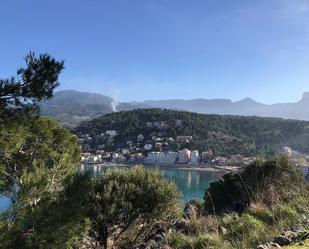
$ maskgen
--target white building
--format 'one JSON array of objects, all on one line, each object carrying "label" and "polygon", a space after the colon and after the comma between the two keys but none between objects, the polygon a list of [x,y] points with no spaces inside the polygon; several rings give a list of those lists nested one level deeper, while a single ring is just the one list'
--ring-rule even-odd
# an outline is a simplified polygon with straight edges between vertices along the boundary
[{"label": "white building", "polygon": [[137,137],[137,140],[140,142],[144,140],[144,136],[141,134],[140,133]]},{"label": "white building", "polygon": [[146,150],[150,151],[153,147],[153,145],[151,144],[145,144],[143,148],[145,150]]},{"label": "white building", "polygon": [[145,157],[145,162],[151,164],[173,164],[176,162],[177,156],[177,152],[173,152],[171,151],[169,152],[150,152],[146,158]]},{"label": "white building", "polygon": [[146,126],[150,128],[153,127],[153,122],[148,122],[147,121]]},{"label": "white building", "polygon": [[181,163],[188,163],[191,157],[191,151],[185,148],[185,149],[182,150],[178,152],[178,162]]},{"label": "white building", "polygon": [[182,124],[182,120],[181,119],[177,119],[176,121],[175,119],[175,126],[181,126]]},{"label": "white building", "polygon": [[219,157],[217,157],[213,160],[213,164],[214,163],[218,165],[221,166],[227,165],[227,163],[228,159],[225,157],[217,156]]},{"label": "white building", "polygon": [[102,158],[101,155],[91,155],[89,156],[82,156],[82,163],[98,163],[102,162]]},{"label": "white building", "polygon": [[125,155],[129,154],[130,150],[129,152],[129,149],[124,149],[124,147],[121,151],[123,155]]},{"label": "white building", "polygon": [[202,161],[205,162],[210,162],[212,160],[213,156],[213,154],[211,150],[207,151],[202,152]]},{"label": "white building", "polygon": [[176,139],[178,142],[189,143],[191,140],[192,142],[193,137],[191,136],[177,136]]},{"label": "white building", "polygon": [[200,160],[199,155],[199,154],[198,150],[193,150],[195,151],[192,151],[190,160],[190,164],[198,164]]},{"label": "white building", "polygon": [[111,137],[117,136],[117,134],[118,134],[116,130],[107,130],[105,133],[105,134],[110,136]]},{"label": "white building", "polygon": [[83,144],[85,140],[86,139],[81,138],[77,139],[77,140],[79,144]]}]

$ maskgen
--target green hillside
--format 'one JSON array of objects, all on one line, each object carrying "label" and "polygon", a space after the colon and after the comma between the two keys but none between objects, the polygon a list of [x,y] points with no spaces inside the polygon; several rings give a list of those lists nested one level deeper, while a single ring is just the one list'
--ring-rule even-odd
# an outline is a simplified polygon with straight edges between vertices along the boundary
[{"label": "green hillside", "polygon": [[[295,150],[304,153],[309,153],[309,122],[274,118],[209,115],[178,111],[155,109],[139,109],[131,111],[106,114],[100,117],[83,123],[74,130],[77,135],[88,134],[94,139],[90,144],[91,148],[96,149],[99,145],[106,144],[106,150],[113,150],[116,148],[123,148],[127,146],[127,141],[132,141],[137,143],[137,136],[142,133],[145,138],[139,145],[141,147],[154,136],[164,138],[174,138],[174,142],[172,142],[164,149],[172,149],[176,150],[185,147],[192,149],[197,149],[201,151],[211,149],[215,155],[221,155],[242,154],[247,156],[264,154],[265,155],[271,155],[275,153],[284,146],[288,146]],[[99,135],[107,130],[116,130],[118,134],[112,142],[105,137]],[[185,135],[194,137],[189,143],[177,142],[175,137]],[[159,121],[162,127],[147,126],[147,122],[157,122]]]}]

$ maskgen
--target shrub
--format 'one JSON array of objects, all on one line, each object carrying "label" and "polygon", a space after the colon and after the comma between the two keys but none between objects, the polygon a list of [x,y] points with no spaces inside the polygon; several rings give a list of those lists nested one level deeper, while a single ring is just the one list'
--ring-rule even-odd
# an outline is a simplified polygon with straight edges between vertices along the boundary
[{"label": "shrub", "polygon": [[111,233],[110,229],[116,225],[123,232],[130,228],[138,220],[141,224],[153,222],[154,219],[159,220],[169,220],[178,215],[179,193],[174,183],[167,182],[159,170],[147,169],[141,166],[137,166],[125,169],[117,169],[109,170],[94,182],[89,204],[89,216],[92,222],[92,235],[106,248],[107,240]]},{"label": "shrub", "polygon": [[234,247],[239,248],[253,248],[259,243],[267,240],[268,236],[268,232],[264,223],[256,218],[249,214],[246,214],[240,217],[235,213],[230,214],[223,215],[222,221],[222,225],[227,229],[227,233],[224,236]]},{"label": "shrub", "polygon": [[251,215],[267,224],[268,225],[273,225],[275,221],[275,218],[271,210],[267,207],[261,203],[257,203],[250,205],[247,212]]},{"label": "shrub", "polygon": [[212,233],[213,234],[203,234],[196,236],[187,236],[181,233],[177,232],[172,232],[168,237],[168,243],[171,247],[179,249],[224,249],[231,248],[227,243],[222,240],[222,238],[216,234]]},{"label": "shrub", "polygon": [[197,215],[199,216],[203,214],[204,212],[204,204],[202,200],[198,199],[192,199],[188,201],[187,202],[185,205],[185,206],[190,205],[192,205],[196,207],[197,209]]},{"label": "shrub", "polygon": [[301,195],[308,194],[308,185],[299,169],[285,157],[279,157],[279,158],[263,162],[257,161],[246,167],[244,171],[240,173],[232,173],[224,175],[222,179],[216,182],[210,184],[210,186],[206,191],[204,196],[205,206],[205,211],[209,213],[218,213],[226,211],[235,211],[242,213],[249,204],[255,202],[259,202],[269,207],[277,203],[289,201]]}]

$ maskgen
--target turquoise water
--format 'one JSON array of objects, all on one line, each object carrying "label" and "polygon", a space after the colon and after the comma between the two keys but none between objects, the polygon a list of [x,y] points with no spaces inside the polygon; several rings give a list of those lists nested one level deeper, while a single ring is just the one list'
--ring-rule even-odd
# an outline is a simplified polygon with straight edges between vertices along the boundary
[{"label": "turquoise water", "polygon": [[[216,171],[216,172],[205,171],[187,168],[167,167],[160,167],[160,169],[164,174],[167,179],[175,182],[182,195],[182,202],[185,202],[191,199],[202,199],[206,188],[208,187],[210,183],[216,181],[222,177],[224,173]],[[85,166],[80,168],[81,172],[87,168],[90,170],[93,175],[98,175],[102,173],[106,170],[106,167],[94,166],[89,167]]]},{"label": "turquoise water", "polygon": [[[190,169],[186,169],[171,167],[161,167],[160,169],[164,174],[167,179],[175,182],[182,195],[182,201],[184,204],[187,200],[194,199],[202,199],[206,188],[208,187],[210,183],[217,180],[221,178],[224,173],[222,172],[213,172],[205,171]],[[106,167],[94,166],[80,166],[79,169],[81,171],[89,170],[94,176],[101,174],[106,170]],[[0,211],[3,210],[9,206],[9,200],[4,198],[0,198]]]},{"label": "turquoise water", "polygon": [[182,202],[185,202],[191,199],[202,199],[206,188],[208,187],[210,183],[216,181],[222,177],[224,173],[220,172],[214,172],[186,169],[164,168],[160,168],[164,172],[164,176],[169,180],[175,182],[178,188],[182,194]]}]

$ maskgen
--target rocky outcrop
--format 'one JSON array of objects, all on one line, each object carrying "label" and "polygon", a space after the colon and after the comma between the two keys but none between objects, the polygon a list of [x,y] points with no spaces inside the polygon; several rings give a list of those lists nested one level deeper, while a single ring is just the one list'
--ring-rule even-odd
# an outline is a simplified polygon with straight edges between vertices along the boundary
[{"label": "rocky outcrop", "polygon": [[187,226],[187,225],[191,222],[187,219],[182,218],[178,220],[173,224],[173,227],[176,231],[185,230]]},{"label": "rocky outcrop", "polygon": [[300,228],[295,227],[290,230],[286,231],[283,233],[275,237],[272,241],[262,245],[257,246],[257,249],[270,249],[281,248],[284,246],[286,246],[294,243],[303,241],[304,240],[309,238],[309,232],[306,231]]},{"label": "rocky outcrop", "polygon": [[[153,249],[158,248],[157,245],[159,243],[164,240],[168,231],[163,227],[161,226],[156,226],[153,231],[146,237],[144,242],[138,245],[135,249]],[[169,247],[167,246],[162,246],[159,248],[165,249],[169,249]]]},{"label": "rocky outcrop", "polygon": [[282,248],[279,244],[271,242],[267,243],[263,245],[260,245],[256,248],[259,249],[273,249]]},{"label": "rocky outcrop", "polygon": [[194,216],[196,216],[198,212],[198,208],[195,205],[191,204],[186,204],[184,208],[184,217],[190,219]]}]

